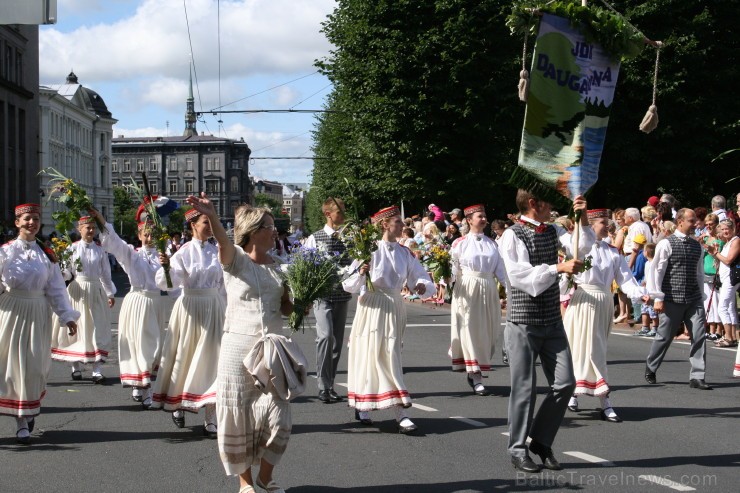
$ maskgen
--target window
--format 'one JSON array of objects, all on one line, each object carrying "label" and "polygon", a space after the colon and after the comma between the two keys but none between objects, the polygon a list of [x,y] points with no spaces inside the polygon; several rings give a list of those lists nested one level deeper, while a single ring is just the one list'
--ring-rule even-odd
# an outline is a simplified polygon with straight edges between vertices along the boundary
[{"label": "window", "polygon": [[240,169],[240,161],[238,160],[232,160],[231,168],[234,169]]},{"label": "window", "polygon": [[177,193],[177,181],[175,180],[171,180],[169,183],[169,193]]},{"label": "window", "polygon": [[106,134],[104,133],[103,132],[100,136],[100,151],[105,151],[106,143]]},{"label": "window", "polygon": [[143,172],[144,170],[144,160],[142,159],[137,159],[137,171],[139,172]]},{"label": "window", "polygon": [[233,192],[239,192],[239,181],[238,177],[235,176],[230,178],[230,191]]},{"label": "window", "polygon": [[111,170],[114,172],[118,172],[118,163],[116,159],[113,159],[111,162]]},{"label": "window", "polygon": [[186,158],[185,161],[186,167],[186,171],[192,171],[193,169],[193,162],[192,158]]},{"label": "window", "polygon": [[158,182],[156,181],[150,181],[149,184],[150,191],[153,195],[154,194],[158,193]]},{"label": "window", "polygon": [[100,168],[100,185],[104,187],[107,182],[107,178],[106,169],[105,165],[101,165]]},{"label": "window", "polygon": [[123,166],[123,171],[128,172],[130,172],[130,159],[124,159]]},{"label": "window", "polygon": [[219,192],[219,180],[206,180],[206,193],[215,193]]},{"label": "window", "polygon": [[112,187],[116,187],[120,186],[118,180],[112,180]]},{"label": "window", "polygon": [[217,158],[213,158],[213,166],[212,170],[216,171],[220,170],[220,158],[216,157]]},{"label": "window", "polygon": [[169,170],[172,171],[177,171],[178,169],[178,165],[177,158],[175,157],[171,157],[167,160],[169,160]]},{"label": "window", "polygon": [[194,180],[190,179],[189,180],[185,180],[185,189],[186,193],[193,193],[194,189],[193,191]]},{"label": "window", "polygon": [[212,162],[213,162],[211,158],[206,158],[206,165],[205,169],[206,171],[210,171],[213,169],[212,166]]},{"label": "window", "polygon": [[156,158],[150,158],[149,163],[149,171],[157,171],[157,162]]}]

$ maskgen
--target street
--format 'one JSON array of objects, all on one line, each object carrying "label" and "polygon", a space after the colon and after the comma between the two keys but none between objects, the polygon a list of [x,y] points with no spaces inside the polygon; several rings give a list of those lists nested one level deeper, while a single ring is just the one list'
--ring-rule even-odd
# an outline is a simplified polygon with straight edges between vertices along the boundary
[{"label": "street", "polygon": [[[493,395],[482,397],[473,395],[462,373],[451,373],[448,355],[450,306],[436,308],[416,302],[406,304],[409,317],[404,343],[405,378],[415,406],[409,411],[420,431],[414,436],[398,435],[392,410],[373,412],[374,426],[359,425],[346,403],[324,404],[317,399],[315,381],[312,377],[307,392],[293,401],[293,434],[283,461],[275,468],[275,480],[293,493],[354,491],[371,493],[421,492],[560,491],[736,491],[740,453],[737,446],[737,419],[740,414],[739,380],[731,378],[736,349],[708,347],[707,382],[715,387],[711,392],[689,389],[688,343],[675,340],[657,375],[658,385],[648,386],[643,376],[650,339],[634,336],[622,325],[610,335],[609,364],[613,406],[625,422],[617,424],[600,421],[597,398],[581,397],[579,414],[568,411],[553,448],[565,470],[526,475],[513,469],[506,448],[509,373],[497,347],[494,370],[484,382]],[[119,383],[115,351],[103,371],[108,378],[106,385],[92,385],[89,366],[82,381],[72,382],[68,366],[54,362],[30,447],[15,444],[15,420],[6,416],[0,443],[0,492],[114,492],[121,491],[174,492],[237,492],[237,479],[225,475],[218,457],[216,441],[202,437],[203,415],[186,414],[186,428],[177,430],[167,412],[142,410]],[[312,328],[295,336],[311,364],[316,360]],[[346,383],[346,350],[337,380]],[[120,288],[113,314],[116,322],[124,290]],[[543,373],[538,373],[539,393],[545,393]],[[346,396],[346,387],[338,385],[337,392]]]}]

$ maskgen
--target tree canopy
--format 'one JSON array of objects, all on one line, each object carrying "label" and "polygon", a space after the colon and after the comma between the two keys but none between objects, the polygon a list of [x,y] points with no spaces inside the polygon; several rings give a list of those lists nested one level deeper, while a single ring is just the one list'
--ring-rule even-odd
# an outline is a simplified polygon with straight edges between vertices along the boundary
[{"label": "tree canopy", "polygon": [[[316,63],[334,85],[314,132],[315,166],[307,216],[327,195],[348,196],[346,177],[365,214],[404,199],[407,212],[417,212],[432,201],[446,210],[482,201],[497,218],[514,209],[514,189],[506,184],[516,164],[525,107],[517,98],[516,86],[521,65],[522,38],[510,34],[505,24],[512,3],[494,0],[341,0],[321,29],[335,48],[329,57]],[[645,3],[634,0],[610,2],[649,38],[663,41],[657,99],[660,124],[651,134],[643,134],[637,128],[651,101],[655,51],[652,47],[622,65],[598,180],[589,198],[594,206],[642,206],[648,196],[669,191],[685,204],[705,205],[716,192],[729,196],[735,190],[724,182],[737,175],[738,152],[710,164],[721,152],[737,147],[739,103],[727,89],[738,79],[738,65],[732,63],[739,43],[731,25],[740,10],[738,0],[724,2],[661,0]]]}]

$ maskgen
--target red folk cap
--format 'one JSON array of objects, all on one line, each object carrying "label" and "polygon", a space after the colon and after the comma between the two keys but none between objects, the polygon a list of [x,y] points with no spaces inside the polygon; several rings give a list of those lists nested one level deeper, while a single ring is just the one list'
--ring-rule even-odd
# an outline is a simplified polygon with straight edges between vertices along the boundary
[{"label": "red folk cap", "polygon": [[89,216],[84,216],[79,218],[78,223],[80,225],[89,224],[93,224],[95,223],[95,219],[93,217]]},{"label": "red folk cap", "polygon": [[194,208],[191,209],[187,211],[186,211],[184,216],[186,221],[190,222],[194,220],[202,214]]},{"label": "red folk cap", "polygon": [[609,218],[609,209],[592,209],[587,211],[587,214],[588,220],[594,220],[604,218]]},{"label": "red folk cap", "polygon": [[394,205],[380,210],[374,214],[371,218],[372,223],[376,223],[383,219],[395,216],[400,215],[400,211],[398,207]]},{"label": "red folk cap", "polygon": [[485,208],[483,204],[475,204],[477,205],[472,205],[465,208],[464,211],[464,215],[467,216],[474,213],[478,212],[482,212],[485,213]]},{"label": "red folk cap", "polygon": [[31,203],[23,204],[15,206],[15,216],[17,217],[27,213],[32,213],[41,214],[41,208],[39,204]]}]

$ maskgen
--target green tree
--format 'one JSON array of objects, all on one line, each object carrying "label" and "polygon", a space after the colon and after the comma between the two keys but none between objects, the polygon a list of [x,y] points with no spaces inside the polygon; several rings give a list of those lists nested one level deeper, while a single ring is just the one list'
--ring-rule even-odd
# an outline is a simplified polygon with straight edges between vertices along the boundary
[{"label": "green tree", "polygon": [[283,203],[271,197],[266,194],[254,194],[254,203],[259,207],[268,207],[276,218],[289,218],[289,217],[283,208]]},{"label": "green tree", "polygon": [[[123,237],[132,237],[136,235],[137,231],[137,226],[135,216],[138,206],[135,202],[133,197],[125,187],[113,186],[114,198],[114,202],[112,223],[117,233]],[[112,218],[105,218],[110,222]]]}]

